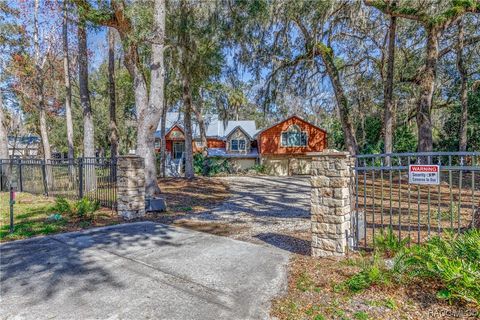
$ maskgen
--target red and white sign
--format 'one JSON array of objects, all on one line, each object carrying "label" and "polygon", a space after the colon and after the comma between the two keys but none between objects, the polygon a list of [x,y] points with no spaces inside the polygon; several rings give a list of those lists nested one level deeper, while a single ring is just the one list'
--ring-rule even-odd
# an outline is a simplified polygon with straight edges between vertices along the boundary
[{"label": "red and white sign", "polygon": [[439,165],[409,165],[409,184],[433,185],[438,185],[440,182],[440,170]]}]

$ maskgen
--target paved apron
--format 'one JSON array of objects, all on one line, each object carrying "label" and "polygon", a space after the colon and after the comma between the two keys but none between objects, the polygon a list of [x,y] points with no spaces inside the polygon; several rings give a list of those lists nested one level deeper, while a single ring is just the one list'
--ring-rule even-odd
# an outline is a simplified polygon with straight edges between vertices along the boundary
[{"label": "paved apron", "polygon": [[286,287],[286,266],[288,262],[288,253],[284,251],[190,230],[149,222],[140,222],[13,242],[0,245],[1,263],[1,318],[40,319],[207,319],[268,319],[270,300]]}]

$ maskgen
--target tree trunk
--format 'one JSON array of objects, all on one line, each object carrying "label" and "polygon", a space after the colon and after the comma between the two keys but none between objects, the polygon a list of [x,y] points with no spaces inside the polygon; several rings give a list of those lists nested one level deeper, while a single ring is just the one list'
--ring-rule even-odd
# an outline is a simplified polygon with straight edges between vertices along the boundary
[{"label": "tree trunk", "polygon": [[458,25],[458,33],[457,56],[457,68],[460,76],[461,86],[460,90],[461,110],[459,138],[459,151],[464,152],[467,148],[467,133],[468,111],[468,102],[467,71],[464,62],[463,52],[464,46],[464,30],[462,20],[459,20]]},{"label": "tree trunk", "polygon": [[138,104],[137,112],[139,116],[137,127],[137,155],[143,157],[145,162],[146,196],[154,196],[160,194],[160,189],[157,182],[156,157],[155,148],[155,132],[160,121],[163,109],[164,99],[164,75],[165,71],[164,64],[165,15],[165,0],[156,0],[154,6],[154,13],[153,26],[156,36],[152,43],[151,70],[150,97],[147,101],[147,104]]},{"label": "tree trunk", "polygon": [[84,135],[83,139],[84,151],[83,153],[85,157],[95,157],[94,136],[94,130],[92,112],[90,101],[88,85],[88,69],[87,36],[85,26],[83,22],[80,22],[78,29],[78,50],[79,56],[78,60],[79,74],[79,78],[80,100],[83,111],[83,115]]},{"label": "tree trunk", "polygon": [[425,69],[421,77],[419,85],[420,87],[420,96],[417,105],[417,116],[416,114],[418,133],[418,152],[431,152],[433,148],[432,123],[431,118],[431,109],[433,96],[435,87],[436,69],[438,58],[438,35],[436,29],[427,30],[427,41]]},{"label": "tree trunk", "polygon": [[72,104],[72,94],[70,76],[70,68],[69,70],[70,62],[69,57],[68,34],[68,14],[67,1],[64,1],[63,8],[63,50],[64,54],[63,58],[64,70],[65,92],[65,109],[66,123],[67,133],[68,155],[69,160],[74,158],[73,130],[73,124],[71,108]]},{"label": "tree trunk", "polygon": [[8,135],[7,130],[5,124],[5,119],[3,107],[3,93],[0,86],[0,159],[9,159],[8,144]]},{"label": "tree trunk", "polygon": [[186,72],[183,76],[182,86],[183,86],[184,117],[185,141],[185,177],[191,180],[194,176],[193,159],[192,127],[191,119],[192,105],[192,99],[191,94],[190,81],[189,77]]},{"label": "tree trunk", "polygon": [[[39,112],[39,126],[42,143],[43,151],[43,157],[45,161],[51,158],[51,151],[49,142],[44,98],[43,87],[43,81],[42,68],[40,58],[39,32],[38,29],[38,20],[39,0],[35,0],[34,7],[34,32],[33,36],[34,40],[34,50],[35,72],[35,87],[37,103],[37,108]],[[47,172],[46,181],[48,186],[50,181],[50,175],[48,170]]]},{"label": "tree trunk", "polygon": [[108,76],[109,84],[108,88],[109,94],[109,116],[110,120],[109,124],[110,136],[110,155],[112,158],[118,156],[118,131],[116,117],[116,105],[115,82],[115,36],[113,28],[108,28],[108,41],[109,45],[108,54]]},{"label": "tree trunk", "polygon": [[329,47],[324,48],[318,48],[320,55],[321,56],[333,87],[337,103],[337,110],[343,130],[345,143],[347,149],[350,154],[354,155],[358,153],[358,147],[354,129],[350,119],[350,107],[341,82],[338,70],[334,63],[332,51],[334,50]]},{"label": "tree trunk", "polygon": [[199,130],[201,142],[202,147],[200,148],[204,151],[206,151],[207,147],[207,143],[206,128],[205,121],[201,111],[201,108],[196,104],[192,104],[192,110],[195,114],[199,127]]},{"label": "tree trunk", "polygon": [[[87,158],[95,158],[94,129],[93,118],[90,101],[88,85],[88,74],[87,37],[85,23],[81,18],[78,27],[78,55],[79,81],[80,101],[83,111],[83,126],[84,130],[83,139],[83,144],[84,148],[83,152],[83,156]],[[90,191],[96,189],[96,176],[93,164],[94,164],[94,159],[86,159],[84,163],[89,164],[85,168],[85,191]]]},{"label": "tree trunk", "polygon": [[[5,119],[3,107],[3,94],[0,86],[0,162],[5,159],[9,159],[8,144],[8,133],[5,124]],[[10,164],[6,164],[0,166],[0,175],[2,175],[2,181],[5,181],[3,185],[0,185],[0,190],[2,190],[10,184],[9,180],[11,175],[10,172]]]},{"label": "tree trunk", "polygon": [[[157,183],[156,160],[154,145],[155,141],[154,134],[159,122],[162,112],[163,105],[164,79],[164,65],[163,58],[165,31],[165,0],[155,0],[154,7],[153,32],[156,36],[152,43],[151,83],[150,98],[148,94],[147,84],[140,59],[138,53],[138,44],[130,37],[134,32],[131,20],[125,13],[125,2],[121,1],[112,1],[111,4],[114,11],[113,18],[109,19],[100,19],[100,24],[107,26],[116,28],[120,35],[124,48],[124,64],[133,80],[133,85],[137,118],[137,139],[136,154],[144,158],[145,164],[145,172],[146,196],[152,196],[161,193]],[[86,1],[76,0],[75,2],[84,10],[91,13],[100,13],[88,5]]]},{"label": "tree trunk", "polygon": [[[386,82],[384,89],[384,153],[392,153],[393,149],[393,132],[394,114],[393,110],[394,106],[393,101],[393,85],[394,73],[395,51],[396,23],[396,17],[391,16],[390,19],[389,33],[388,54]],[[388,166],[390,163],[390,157],[387,158]]]},{"label": "tree trunk", "polygon": [[160,132],[161,138],[161,148],[160,152],[161,158],[161,176],[164,177],[166,176],[166,136],[165,138],[166,130],[166,117],[168,108],[167,107],[166,99],[164,99],[164,107],[162,112],[161,123],[161,128]]}]

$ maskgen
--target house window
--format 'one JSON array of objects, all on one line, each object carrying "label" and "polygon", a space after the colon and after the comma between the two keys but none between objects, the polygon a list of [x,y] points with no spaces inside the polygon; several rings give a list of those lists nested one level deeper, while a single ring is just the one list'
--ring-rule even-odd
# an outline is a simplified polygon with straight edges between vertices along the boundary
[{"label": "house window", "polygon": [[234,151],[242,151],[246,150],[246,144],[245,140],[233,139],[231,141],[231,150]]},{"label": "house window", "polygon": [[305,147],[307,144],[307,133],[301,131],[300,127],[296,125],[293,125],[289,127],[287,131],[281,133],[281,145],[285,147]]},{"label": "house window", "polygon": [[153,146],[157,149],[159,149],[161,146],[161,141],[159,140],[155,140],[155,146]]}]

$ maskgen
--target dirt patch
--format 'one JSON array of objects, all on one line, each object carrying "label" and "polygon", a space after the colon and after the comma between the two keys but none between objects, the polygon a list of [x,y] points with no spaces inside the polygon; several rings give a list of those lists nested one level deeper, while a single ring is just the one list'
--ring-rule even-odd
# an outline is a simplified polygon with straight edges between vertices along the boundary
[{"label": "dirt patch", "polygon": [[225,201],[231,197],[230,189],[228,182],[220,178],[212,177],[196,177],[192,179],[178,178],[162,178],[157,180],[167,204],[167,212],[149,213],[142,219],[135,219],[135,221],[143,221],[145,220],[168,224],[172,224],[200,231],[221,235],[229,235],[234,234],[233,228],[224,223],[187,221],[187,218],[208,212],[214,208],[219,206]]},{"label": "dirt patch", "polygon": [[186,214],[206,211],[219,204],[231,196],[228,185],[224,180],[216,178],[201,177],[197,177],[193,179],[175,178],[169,178],[159,179],[158,183],[165,198],[168,206],[168,214]]},{"label": "dirt patch", "polygon": [[289,280],[287,294],[275,300],[272,305],[272,316],[282,319],[430,319],[477,319],[478,311],[462,303],[450,304],[436,298],[436,293],[439,288],[435,283],[411,283],[407,285],[389,284],[375,286],[356,294],[339,290],[337,285],[359,271],[358,262],[361,256],[355,255],[347,259],[322,259],[305,256],[295,255],[292,260],[289,269]]}]

